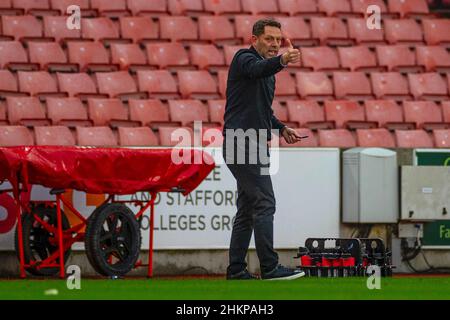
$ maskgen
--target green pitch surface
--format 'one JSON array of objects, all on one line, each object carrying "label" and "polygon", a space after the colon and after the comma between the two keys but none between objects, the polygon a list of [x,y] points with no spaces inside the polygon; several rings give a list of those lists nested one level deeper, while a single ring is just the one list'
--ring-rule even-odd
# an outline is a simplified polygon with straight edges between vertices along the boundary
[{"label": "green pitch surface", "polygon": [[0,299],[41,299],[45,300],[74,299],[141,299],[172,300],[221,299],[225,300],[238,299],[262,300],[267,299],[275,300],[279,299],[296,300],[321,299],[349,299],[353,300],[392,299],[450,299],[450,277],[396,277],[392,278],[381,278],[381,290],[369,290],[366,284],[367,278],[303,278],[291,281],[227,281],[220,279],[150,279],[101,280],[89,279],[81,279],[81,290],[69,290],[64,280],[37,280],[33,279],[19,280],[0,280]]}]

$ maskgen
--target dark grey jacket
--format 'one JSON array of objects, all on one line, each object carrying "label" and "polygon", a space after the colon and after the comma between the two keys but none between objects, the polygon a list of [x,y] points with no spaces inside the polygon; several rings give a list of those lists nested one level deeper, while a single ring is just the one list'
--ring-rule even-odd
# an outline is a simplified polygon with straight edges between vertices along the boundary
[{"label": "dark grey jacket", "polygon": [[279,56],[267,59],[262,58],[252,46],[248,49],[240,49],[235,55],[230,66],[228,76],[226,94],[226,103],[224,119],[224,129],[265,129],[269,130],[269,140],[270,138],[270,129],[282,129],[285,125],[278,120],[273,114],[272,105],[275,88],[275,74],[284,68],[281,63],[281,55]]}]

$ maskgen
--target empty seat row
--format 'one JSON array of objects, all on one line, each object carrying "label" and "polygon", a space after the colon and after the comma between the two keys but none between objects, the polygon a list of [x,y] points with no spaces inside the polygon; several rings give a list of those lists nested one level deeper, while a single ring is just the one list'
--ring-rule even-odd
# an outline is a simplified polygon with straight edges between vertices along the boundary
[{"label": "empty seat row", "polygon": [[[223,142],[221,130],[217,128],[207,128],[196,135],[191,128],[161,127],[157,134],[147,127],[119,127],[117,131],[107,127],[76,127],[75,131],[63,126],[57,126],[35,127],[31,130],[24,126],[0,126],[0,146],[31,145],[72,145],[95,146],[178,146],[184,147],[200,145],[214,147],[219,147]],[[271,146],[292,147],[332,147],[349,148],[359,146],[363,147],[412,148],[427,147],[448,148],[450,144],[450,130],[446,129],[435,130],[431,133],[421,130],[396,130],[394,134],[383,128],[373,129],[359,129],[352,133],[346,129],[320,130],[316,133],[306,128],[296,128],[297,132],[302,135],[308,135],[308,138],[294,144],[287,144],[284,140],[274,136]]]},{"label": "empty seat row", "polygon": [[364,15],[369,5],[377,5],[383,14],[390,13],[398,16],[421,15],[426,16],[430,14],[426,0],[388,0],[387,4],[382,0],[266,0],[262,1],[254,0],[135,0],[45,0],[3,0],[1,4],[0,9],[19,9],[19,13],[40,13],[65,14],[69,5],[77,5],[83,10],[95,9],[96,13],[104,15],[113,14],[131,14],[135,15],[142,14],[160,15],[167,14],[223,14],[240,13],[261,14],[310,15],[325,14],[330,16],[355,14]]},{"label": "empty seat row", "polygon": [[51,71],[59,71],[70,72],[81,70],[104,71],[108,70],[127,69],[135,67],[142,69],[170,68],[175,67],[179,69],[189,69],[219,67],[226,68],[223,52],[215,46],[210,44],[195,44],[190,47],[189,52],[179,43],[159,43],[147,44],[145,52],[136,44],[112,44],[109,51],[99,42],[69,42],[67,49],[67,54],[57,42],[32,42],[28,44],[28,53],[19,41],[0,41],[0,68],[7,68],[14,71],[21,70],[36,70],[43,69]]},{"label": "empty seat row", "polygon": [[[40,40],[44,37],[59,41],[67,39],[71,40],[79,38],[88,40],[129,41],[139,42],[160,40],[225,43],[251,43],[251,27],[258,20],[265,17],[260,15],[240,15],[234,16],[234,24],[227,17],[219,16],[203,16],[198,18],[198,22],[186,16],[164,16],[159,18],[157,23],[148,17],[121,17],[118,23],[106,17],[81,19],[81,29],[67,29],[67,17],[61,16],[45,16],[42,23],[35,16],[1,16],[3,37],[26,41],[31,40]],[[292,39],[294,44],[348,45],[355,43],[362,43],[375,44],[382,43],[415,45],[425,43],[432,45],[442,44],[447,46],[450,42],[450,36],[447,31],[450,25],[450,19],[424,19],[421,24],[413,19],[396,19],[384,20],[383,25],[378,29],[369,29],[366,24],[366,20],[362,18],[349,18],[347,22],[335,17],[312,17],[309,23],[298,17],[282,17],[278,19],[282,26],[282,31],[285,37]]]},{"label": "empty seat row", "polygon": [[[45,106],[35,97],[8,97],[5,104],[0,104],[0,120],[4,124],[45,125],[90,126],[100,126],[109,125],[114,127],[127,126],[150,126],[154,128],[161,126],[192,126],[194,121],[201,121],[203,126],[207,127],[216,126],[223,126],[223,118],[225,107],[225,100],[210,100],[205,104],[198,100],[169,100],[167,105],[156,99],[130,99],[128,105],[124,105],[119,99],[88,99],[86,107],[79,98],[48,98]],[[303,127],[313,129],[336,128],[347,128],[351,129],[385,127],[389,129],[421,129],[450,128],[450,102],[446,101],[439,105],[431,101],[404,101],[402,106],[391,100],[367,100],[362,106],[356,102],[340,100],[332,101],[326,101],[323,107],[314,101],[300,100],[290,100],[284,106],[277,102],[273,104],[274,113],[279,120],[294,127]]]},{"label": "empty seat row", "polygon": [[13,95],[22,94],[34,96],[84,96],[117,97],[121,96],[132,97],[146,97],[175,98],[180,96],[184,98],[198,98],[203,100],[219,97],[216,81],[208,71],[177,71],[178,84],[171,73],[165,70],[138,71],[137,82],[127,71],[107,72],[97,72],[94,77],[95,81],[86,73],[58,73],[54,76],[44,71],[21,71],[17,72],[18,81],[9,70],[0,70],[0,95]]},{"label": "empty seat row", "polygon": [[[406,75],[396,72],[371,72],[369,78],[364,72],[333,72],[331,77],[323,72],[296,72],[295,79],[288,73],[283,72],[276,74],[277,82],[275,94],[275,98],[281,101],[296,98],[297,92],[299,97],[317,100],[340,99],[344,98],[352,100],[362,100],[375,98],[380,99],[394,99],[399,101],[404,100],[416,99],[440,101],[448,100],[448,93],[450,89],[450,77],[447,75],[446,79],[438,73],[410,73]],[[223,95],[226,82],[227,74],[219,70],[219,81],[220,91]]]},{"label": "empty seat row", "polygon": [[[17,71],[17,82],[15,75],[7,70],[0,70],[0,96],[21,94],[35,96],[82,96],[86,95],[108,97],[122,97],[126,100],[131,97],[150,97],[163,99],[174,98],[194,98],[204,100],[225,97],[226,86],[228,74],[226,70],[219,71],[216,79],[207,71],[178,70],[175,76],[166,70],[139,70],[134,78],[128,71],[105,72],[98,72],[92,77],[85,73],[58,73],[54,75],[44,71]],[[382,99],[409,100],[413,99],[441,101],[448,100],[448,94],[450,87],[450,73],[445,78],[438,73],[423,73],[403,75],[396,72],[372,72],[368,78],[364,72],[333,72],[331,78],[322,72],[297,72],[295,78],[286,72],[281,72],[276,75],[277,83],[275,94],[275,99],[282,101],[293,99],[300,97],[315,100],[323,100],[347,98],[351,100]]]},{"label": "empty seat row", "polygon": [[395,130],[394,134],[388,130],[383,128],[369,129],[358,129],[354,132],[344,129],[319,130],[315,133],[308,129],[304,128],[296,129],[301,135],[308,135],[308,138],[294,144],[287,144],[284,140],[279,138],[278,145],[282,147],[337,147],[341,148],[364,147],[402,148],[448,148],[450,145],[450,130],[446,129],[437,129],[429,133],[424,130]]},{"label": "empty seat row", "polygon": [[36,126],[47,125],[64,125],[72,127],[81,126],[100,126],[109,125],[115,127],[125,126],[129,127],[138,126],[151,126],[155,128],[162,126],[192,126],[194,121],[201,121],[203,126],[222,126],[223,120],[224,100],[209,100],[207,106],[198,100],[169,100],[167,105],[156,99],[131,99],[126,106],[118,99],[88,99],[86,107],[79,98],[48,98],[44,106],[36,97],[7,97],[6,102],[0,104],[0,120],[4,124]]},{"label": "empty seat row", "polygon": [[286,123],[293,123],[294,126],[316,129],[331,128],[347,128],[351,129],[384,127],[392,130],[399,129],[413,129],[417,128],[431,130],[434,128],[450,128],[450,102],[443,102],[441,107],[433,102],[429,101],[404,101],[401,106],[392,100],[367,100],[361,105],[353,101],[325,101],[324,107],[320,106],[317,102],[304,100],[292,100],[286,102],[286,108],[278,104],[273,105],[275,115],[282,121]]},{"label": "empty seat row", "polygon": [[0,126],[0,146],[35,145],[72,145],[95,146],[188,146],[220,146],[223,141],[222,132],[220,128],[207,128],[195,134],[192,128],[186,127],[160,127],[157,133],[148,127],[118,127],[116,131],[107,126],[87,127],[76,127],[72,129],[66,126],[37,126],[32,129],[22,126]]},{"label": "empty seat row", "polygon": [[[213,71],[230,65],[236,52],[240,49],[250,47],[245,45],[226,45],[221,49],[212,44],[193,44],[186,50],[181,43],[152,43],[146,45],[145,51],[140,48],[138,44],[111,44],[110,53],[101,43],[93,42],[69,42],[67,50],[67,54],[57,42],[29,42],[28,47],[28,53],[19,41],[0,41],[0,68],[9,68],[13,70],[32,69],[65,70],[69,71],[88,68],[95,64],[100,64],[104,65],[113,64],[110,69],[116,70],[118,65],[121,69],[136,68],[165,68],[169,67],[209,69]],[[444,48],[440,46],[418,46],[413,50],[406,46],[400,45],[385,46],[379,44],[374,51],[365,46],[340,47],[336,50],[329,47],[319,47],[301,48],[302,63],[298,63],[287,70],[293,70],[300,67],[304,70],[319,71],[347,70],[354,71],[398,71],[402,72],[429,71],[445,72],[450,71],[450,53]],[[286,49],[282,48],[280,53]]]}]

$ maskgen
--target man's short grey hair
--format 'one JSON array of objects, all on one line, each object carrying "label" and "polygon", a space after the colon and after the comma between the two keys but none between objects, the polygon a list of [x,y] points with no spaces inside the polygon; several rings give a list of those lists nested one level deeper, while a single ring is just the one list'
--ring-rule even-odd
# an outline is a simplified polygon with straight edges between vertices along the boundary
[{"label": "man's short grey hair", "polygon": [[267,26],[276,27],[280,29],[281,29],[281,24],[277,21],[271,18],[267,18],[265,19],[261,19],[255,22],[254,26],[253,24],[252,34],[258,37],[259,36],[263,34],[264,34],[265,28]]}]

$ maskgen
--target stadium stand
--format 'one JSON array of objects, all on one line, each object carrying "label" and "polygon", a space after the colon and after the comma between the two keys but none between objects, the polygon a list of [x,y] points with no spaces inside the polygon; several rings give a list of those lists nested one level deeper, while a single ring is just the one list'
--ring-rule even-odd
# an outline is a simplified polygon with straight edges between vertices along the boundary
[{"label": "stadium stand", "polygon": [[[450,124],[450,20],[433,13],[425,0],[272,0],[268,1],[246,0],[120,0],[116,1],[94,0],[11,0],[0,4],[0,127],[17,128],[18,137],[32,136],[23,140],[30,144],[93,144],[86,141],[96,127],[104,127],[97,143],[105,142],[109,145],[174,145],[167,138],[175,128],[188,125],[195,120],[203,120],[214,137],[223,124],[228,68],[237,50],[250,46],[251,26],[258,19],[272,15],[281,22],[284,37],[290,39],[295,46],[301,46],[302,62],[277,74],[274,112],[282,120],[311,137],[293,146],[325,146],[448,147],[448,132]],[[382,13],[382,29],[366,28],[365,12],[368,5],[378,5]],[[79,5],[82,10],[81,30],[66,28],[67,5]],[[186,115],[174,107],[190,100]],[[72,138],[65,133],[76,127],[80,127]],[[203,144],[212,145],[220,140],[209,141],[203,140]],[[98,100],[106,106],[101,113]],[[26,127],[35,127],[33,134]],[[280,139],[281,147],[287,145]]]}]

